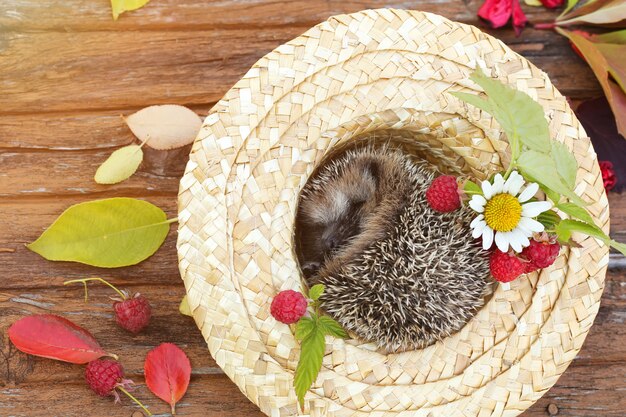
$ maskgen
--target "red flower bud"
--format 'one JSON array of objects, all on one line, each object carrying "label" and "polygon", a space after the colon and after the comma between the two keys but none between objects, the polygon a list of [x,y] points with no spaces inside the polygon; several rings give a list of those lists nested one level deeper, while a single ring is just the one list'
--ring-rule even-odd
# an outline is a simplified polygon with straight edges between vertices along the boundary
[{"label": "red flower bud", "polygon": [[505,26],[512,17],[513,19],[513,25],[517,35],[519,36],[521,30],[526,24],[527,20],[520,6],[519,0],[486,0],[478,11],[478,16],[486,21],[494,28],[499,28]]},{"label": "red flower bud", "polygon": [[614,171],[612,162],[608,161],[600,161],[599,163],[601,171],[603,182],[604,187],[607,192],[614,188],[616,184],[617,180],[616,176]]},{"label": "red flower bud", "polygon": [[543,5],[544,6],[548,8],[556,8],[560,6],[564,3],[564,0],[540,0]]}]

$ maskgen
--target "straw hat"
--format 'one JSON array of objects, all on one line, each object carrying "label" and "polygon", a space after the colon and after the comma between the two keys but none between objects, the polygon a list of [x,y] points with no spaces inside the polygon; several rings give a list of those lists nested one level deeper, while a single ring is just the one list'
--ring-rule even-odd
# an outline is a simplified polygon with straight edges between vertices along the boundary
[{"label": "straw hat", "polygon": [[[274,320],[269,313],[270,302],[277,291],[303,287],[293,248],[293,229],[298,195],[313,170],[330,151],[363,135],[384,132],[446,173],[465,173],[481,180],[508,163],[508,142],[491,116],[452,97],[447,91],[480,91],[468,78],[477,65],[494,77],[529,94],[544,107],[553,139],[567,144],[579,162],[577,194],[593,204],[588,207],[595,220],[608,233],[608,205],[593,147],[566,101],[545,74],[497,40],[474,27],[449,21],[437,15],[412,11],[382,9],[332,17],[263,57],[211,110],[192,149],[179,194],[179,263],[191,310],[215,360],[250,400],[269,416],[286,416],[299,414],[292,381],[300,350],[290,327]],[[556,382],[580,349],[598,311],[608,260],[608,249],[592,238],[579,236],[583,248],[565,249],[552,267],[498,287],[494,296],[460,332],[424,349],[397,354],[378,354],[370,343],[329,339],[321,373],[307,395],[304,414],[315,416],[515,416],[530,406]]]}]

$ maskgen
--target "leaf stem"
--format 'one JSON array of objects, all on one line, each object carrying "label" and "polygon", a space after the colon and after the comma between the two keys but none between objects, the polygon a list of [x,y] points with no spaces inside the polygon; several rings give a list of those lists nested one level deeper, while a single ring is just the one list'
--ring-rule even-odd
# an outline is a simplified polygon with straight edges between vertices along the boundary
[{"label": "leaf stem", "polygon": [[165,221],[165,224],[169,224],[174,223],[179,221],[178,217],[174,217],[176,218],[169,219]]},{"label": "leaf stem", "polygon": [[153,414],[137,399],[127,391],[127,390],[120,386],[115,387],[125,394],[132,400],[142,408],[148,415],[148,416],[152,416]]},{"label": "leaf stem", "polygon": [[95,277],[96,278],[90,278],[80,279],[65,281],[64,285],[81,282],[84,286],[85,290],[85,302],[87,302],[88,298],[87,281],[98,281],[103,283],[107,285],[115,291],[121,296],[123,300],[127,300],[127,296],[123,292],[119,290],[114,286],[105,280],[104,279]]}]

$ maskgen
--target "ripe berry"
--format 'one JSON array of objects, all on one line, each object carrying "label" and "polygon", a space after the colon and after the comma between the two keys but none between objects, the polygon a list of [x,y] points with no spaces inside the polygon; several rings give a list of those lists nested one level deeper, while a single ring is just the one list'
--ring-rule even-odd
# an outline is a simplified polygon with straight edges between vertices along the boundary
[{"label": "ripe berry", "polygon": [[119,325],[121,327],[133,333],[138,333],[148,325],[151,317],[151,308],[147,299],[142,295],[138,293],[131,298],[127,298],[120,301],[116,301],[113,306],[116,316],[116,321]]},{"label": "ripe berry", "polygon": [[523,273],[524,273],[525,267],[524,263],[517,257],[508,253],[503,252],[496,250],[490,255],[490,270],[492,275],[497,281],[505,283],[512,281]]},{"label": "ripe berry", "polygon": [[521,252],[521,256],[525,259],[527,259],[534,269],[532,271],[539,269],[548,267],[554,263],[560,252],[560,246],[558,242],[549,242],[551,241],[541,242],[533,239],[528,247],[527,247]]},{"label": "ripe berry", "polygon": [[98,359],[88,363],[85,372],[86,381],[90,388],[100,396],[105,396],[114,395],[114,391],[116,387],[125,383],[123,369],[120,363],[112,359]]},{"label": "ripe berry", "polygon": [[270,307],[271,315],[277,320],[286,324],[291,324],[297,322],[301,317],[305,315],[307,308],[308,302],[302,293],[291,290],[286,290],[280,292],[273,300]]},{"label": "ripe berry", "polygon": [[139,332],[148,325],[151,317],[151,308],[149,302],[144,296],[137,293],[130,297],[127,291],[120,290],[102,278],[86,278],[74,280],[64,282],[65,285],[72,283],[83,283],[85,287],[85,302],[88,299],[87,282],[92,281],[98,281],[103,283],[111,288],[118,293],[119,298],[113,298],[114,302],[113,307],[116,317],[116,321],[119,326],[135,334]]},{"label": "ripe berry", "polygon": [[426,198],[431,208],[439,212],[450,212],[458,209],[461,205],[460,197],[458,191],[458,184],[456,178],[450,175],[443,175],[434,179],[426,193]]}]

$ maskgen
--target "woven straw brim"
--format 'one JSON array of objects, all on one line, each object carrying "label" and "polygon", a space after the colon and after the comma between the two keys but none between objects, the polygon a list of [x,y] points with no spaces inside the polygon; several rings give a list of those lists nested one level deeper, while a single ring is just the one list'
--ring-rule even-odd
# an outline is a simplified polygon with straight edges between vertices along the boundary
[{"label": "woven straw brim", "polygon": [[[386,9],[336,16],[273,51],[256,63],[210,112],[195,143],[179,190],[179,264],[193,315],[218,365],[266,415],[283,416],[299,414],[292,382],[300,350],[290,327],[274,320],[268,312],[272,298],[279,290],[303,288],[293,246],[294,217],[299,193],[318,163],[335,148],[367,134],[392,136],[445,172],[464,173],[481,180],[508,162],[508,144],[493,117],[446,94],[450,91],[480,92],[468,78],[475,67],[530,95],[544,107],[552,138],[567,145],[579,162],[576,193],[593,204],[587,207],[598,224],[608,233],[609,212],[596,156],[586,135],[564,98],[542,72],[494,38],[471,26],[455,23],[435,14]],[[527,408],[552,386],[578,352],[598,310],[608,259],[608,249],[593,238],[577,236],[582,248],[564,249],[553,266],[499,287],[492,298],[460,332],[424,349],[396,354],[378,354],[370,343],[329,339],[322,370],[306,398],[304,414],[315,416],[515,416]]]}]

